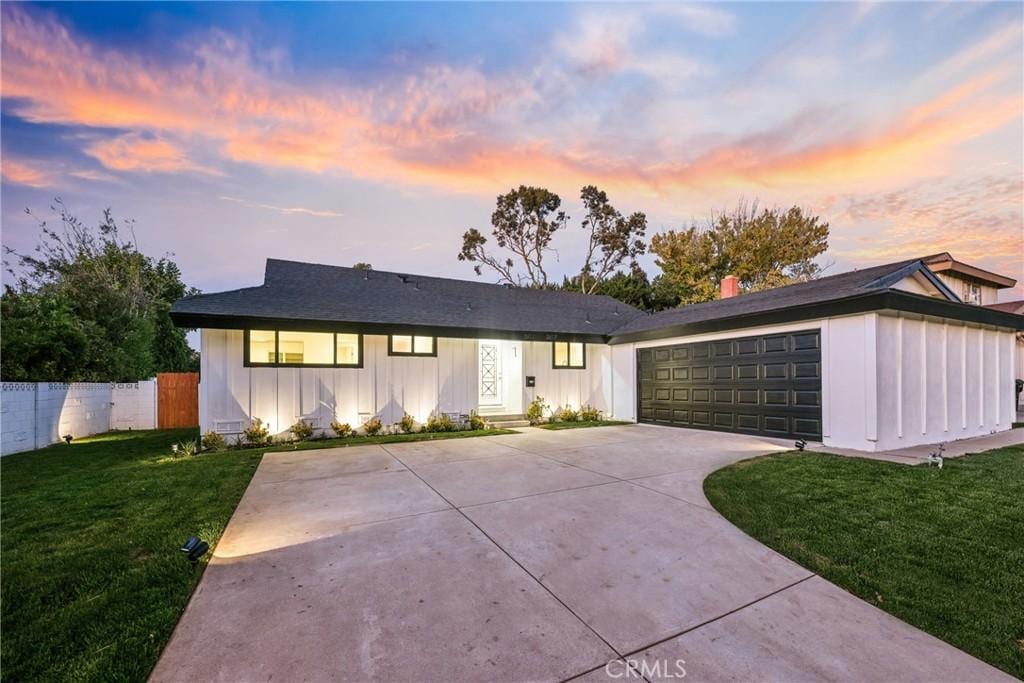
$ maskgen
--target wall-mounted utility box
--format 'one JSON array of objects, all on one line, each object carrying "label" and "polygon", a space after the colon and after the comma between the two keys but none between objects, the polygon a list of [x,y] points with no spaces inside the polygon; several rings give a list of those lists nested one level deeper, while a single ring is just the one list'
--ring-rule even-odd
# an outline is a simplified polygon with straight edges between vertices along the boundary
[{"label": "wall-mounted utility box", "polygon": [[527,376],[525,377],[526,387],[535,387],[536,385],[536,380],[535,376]]}]

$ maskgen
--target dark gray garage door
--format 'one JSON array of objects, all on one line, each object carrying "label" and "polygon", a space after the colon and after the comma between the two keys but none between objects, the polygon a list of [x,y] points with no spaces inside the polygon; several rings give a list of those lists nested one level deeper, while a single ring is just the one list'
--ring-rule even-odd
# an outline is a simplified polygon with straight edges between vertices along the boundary
[{"label": "dark gray garage door", "polygon": [[792,333],[737,338],[642,349],[638,350],[639,416],[641,422],[784,437],[802,437],[819,441],[821,437],[821,355],[819,330],[806,330]]}]

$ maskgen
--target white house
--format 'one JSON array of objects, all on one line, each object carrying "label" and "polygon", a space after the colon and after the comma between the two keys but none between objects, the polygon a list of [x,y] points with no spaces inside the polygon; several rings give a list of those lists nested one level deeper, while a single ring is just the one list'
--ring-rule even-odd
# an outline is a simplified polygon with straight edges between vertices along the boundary
[{"label": "white house", "polygon": [[850,272],[810,282],[649,314],[607,297],[507,287],[477,282],[268,259],[263,286],[183,298],[171,310],[176,324],[201,329],[200,428],[235,435],[257,416],[279,434],[301,418],[324,430],[335,419],[358,426],[375,415],[390,424],[406,413],[423,423],[432,413],[519,415],[536,395],[551,405],[593,405],[614,419],[822,441],[829,445],[870,451],[970,437],[1010,428],[1015,417],[1016,335],[1024,326],[1024,316],[962,302],[957,276],[979,279],[951,268],[929,269],[927,257]]}]

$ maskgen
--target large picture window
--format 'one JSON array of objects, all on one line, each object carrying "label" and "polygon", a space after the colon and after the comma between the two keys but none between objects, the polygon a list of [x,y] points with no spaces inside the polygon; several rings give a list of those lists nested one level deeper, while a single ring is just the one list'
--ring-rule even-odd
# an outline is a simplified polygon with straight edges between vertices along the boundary
[{"label": "large picture window", "polygon": [[436,337],[428,336],[396,335],[390,335],[388,349],[390,356],[436,356]]},{"label": "large picture window", "polygon": [[362,367],[362,336],[358,334],[323,332],[309,332],[278,330],[245,330],[245,366],[295,367]]},{"label": "large picture window", "polygon": [[583,369],[586,367],[585,358],[585,344],[581,342],[556,342],[553,342],[553,368],[558,369]]}]

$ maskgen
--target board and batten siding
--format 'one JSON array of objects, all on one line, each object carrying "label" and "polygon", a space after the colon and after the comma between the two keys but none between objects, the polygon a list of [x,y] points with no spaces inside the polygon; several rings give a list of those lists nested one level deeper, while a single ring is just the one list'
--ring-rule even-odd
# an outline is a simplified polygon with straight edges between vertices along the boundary
[{"label": "board and batten siding", "polygon": [[406,411],[421,423],[435,412],[467,412],[477,405],[476,340],[437,339],[437,357],[391,357],[387,351],[387,337],[382,335],[364,335],[363,368],[258,368],[243,366],[243,334],[241,330],[202,329],[201,336],[200,422],[203,431],[238,432],[254,417],[263,420],[274,434],[283,433],[300,418],[310,422],[318,429],[329,429],[332,420],[349,423],[355,428],[371,417],[377,416],[386,424],[397,422]]},{"label": "board and batten siding", "polygon": [[974,326],[957,321],[929,319],[892,312],[879,312],[623,344],[611,347],[612,413],[615,418],[636,421],[636,349],[694,342],[813,329],[820,329],[822,374],[822,437],[825,445],[868,451],[877,451],[956,440],[1009,429],[1014,418],[1015,333],[1010,330]]},{"label": "board and batten siding", "polygon": [[[202,329],[201,336],[200,422],[203,432],[212,430],[228,434],[239,433],[254,417],[263,420],[273,434],[281,434],[301,418],[326,431],[334,419],[357,427],[371,417],[378,417],[386,424],[394,424],[407,412],[422,424],[432,413],[467,413],[478,408],[478,340],[470,339],[438,338],[437,357],[389,357],[386,335],[364,335],[363,368],[260,368],[243,366],[243,332],[239,330]],[[523,409],[538,393],[553,407],[569,404],[576,408],[587,403],[607,412],[609,403],[610,346],[588,345],[586,370],[553,370],[551,342],[523,342],[523,375],[536,376],[536,388],[526,388],[523,378],[505,378],[523,386]]]},{"label": "board and batten siding", "polygon": [[586,344],[586,369],[553,369],[553,347],[551,342],[523,342],[523,375],[536,377],[536,386],[528,389],[523,381],[524,394],[523,399],[524,410],[536,396],[541,396],[552,410],[568,405],[575,409],[587,405],[594,407],[611,417],[611,347],[603,344]]}]

